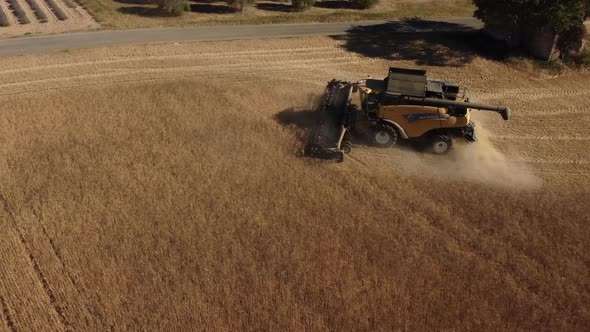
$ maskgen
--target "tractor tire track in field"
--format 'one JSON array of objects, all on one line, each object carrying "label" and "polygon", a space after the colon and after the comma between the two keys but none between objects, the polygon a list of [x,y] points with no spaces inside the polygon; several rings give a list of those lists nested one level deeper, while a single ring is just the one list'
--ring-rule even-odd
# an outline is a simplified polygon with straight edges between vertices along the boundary
[{"label": "tractor tire track in field", "polygon": [[[17,73],[29,71],[33,71],[57,69],[63,69],[75,67],[83,67],[97,65],[105,65],[119,63],[127,63],[151,61],[172,60],[191,60],[208,59],[231,58],[255,58],[276,57],[282,55],[292,56],[299,53],[309,56],[314,55],[347,54],[344,50],[336,49],[330,45],[325,47],[316,47],[294,48],[274,49],[266,51],[262,50],[250,50],[230,52],[184,53],[186,54],[164,55],[157,55],[125,56],[115,57],[98,60],[46,65],[32,66],[24,68],[19,68],[0,70],[0,74]],[[360,56],[352,55],[346,55],[352,58],[361,58]]]},{"label": "tractor tire track in field", "polygon": [[[566,175],[569,177],[583,177],[590,178],[590,176],[586,171],[582,170],[575,170],[577,169],[571,170],[565,169],[561,167],[557,169],[550,168],[546,167],[547,168],[539,168],[535,169],[535,171],[541,174],[549,174],[561,176]],[[547,165],[550,166],[552,165]]]},{"label": "tractor tire track in field", "polygon": [[553,157],[551,158],[521,158],[515,159],[515,161],[530,164],[546,164],[567,165],[586,165],[590,164],[590,160],[586,159],[577,159]]},{"label": "tractor tire track in field", "polygon": [[[38,220],[41,226],[41,230],[42,236],[48,240],[52,252],[61,268],[62,274],[66,276],[72,285],[76,294],[77,294],[78,298],[83,299],[83,293],[78,282],[76,280],[65,263],[65,261],[58,248],[52,238],[48,233],[44,223],[43,223],[41,218],[34,213],[35,216]],[[103,324],[102,328],[106,329],[106,321],[104,315],[98,311],[98,308],[91,308],[85,300],[83,304],[87,311],[87,312],[99,320],[100,323]]]},{"label": "tractor tire track in field", "polygon": [[[336,58],[332,58],[293,60],[278,60],[258,62],[254,64],[248,63],[213,64],[167,67],[135,69],[122,68],[118,69],[114,68],[114,72],[109,73],[99,72],[48,78],[33,80],[18,80],[11,82],[0,84],[0,88],[6,89],[15,86],[22,86],[30,84],[57,82],[74,78],[96,78],[100,76],[137,74],[175,72],[196,71],[200,73],[209,72],[209,73],[232,69],[240,69],[240,73],[248,73],[248,69],[257,73],[261,71],[284,71],[296,69],[317,69],[317,67],[335,66],[351,64],[360,62],[361,58],[339,57]],[[285,64],[290,65],[288,69],[283,68]],[[292,65],[300,65],[295,68]]]},{"label": "tractor tire track in field", "polygon": [[13,320],[8,307],[5,300],[1,295],[0,297],[0,303],[3,315],[4,321],[5,321],[8,328],[11,332],[16,332],[17,330],[16,328]]},{"label": "tractor tire track in field", "polygon": [[519,109],[523,109],[526,107],[526,111],[520,112],[513,114],[513,118],[523,118],[528,117],[532,115],[537,116],[552,116],[565,115],[590,114],[590,107],[586,106],[581,106],[565,108],[547,109],[540,107],[533,109],[527,106],[528,105],[523,105],[523,107],[519,107]]},{"label": "tractor tire track in field", "polygon": [[[21,91],[3,95],[0,95],[0,97],[23,96],[34,94],[50,93],[67,90],[76,87],[88,87],[86,88],[98,87],[108,85],[137,84],[155,82],[160,82],[165,80],[176,79],[200,78],[205,76],[185,75],[177,75],[175,76],[168,76],[164,80],[160,75],[159,77],[139,78],[126,78],[124,79],[101,82],[86,83],[80,84],[73,83],[69,85],[64,85],[59,87],[47,88],[42,88],[35,90]],[[237,79],[232,82],[240,83],[259,82],[259,79]],[[284,81],[296,81],[293,77],[281,79]],[[206,76],[206,77],[214,79],[218,76]]]},{"label": "tractor tire track in field", "polygon": [[[351,59],[344,57],[339,59],[301,60],[294,60],[288,61],[283,60],[264,62],[247,65],[241,63],[233,64],[182,66],[170,68],[149,68],[141,70],[132,70],[124,69],[106,72],[75,75],[63,77],[41,79],[0,84],[0,88],[7,92],[16,87],[25,87],[25,89],[4,93],[0,93],[0,97],[7,96],[21,95],[31,93],[39,93],[47,91],[57,91],[73,87],[86,86],[99,86],[122,82],[127,83],[169,79],[188,78],[209,78],[217,73],[226,75],[233,69],[239,68],[242,75],[252,75],[267,72],[271,72],[286,74],[290,72],[299,72],[303,69],[307,70],[312,69],[316,71],[339,66],[358,63],[360,59],[349,60]],[[76,81],[69,84],[47,88],[52,83]],[[155,77],[141,77],[134,79],[129,78],[139,74],[143,75],[151,74]],[[287,61],[291,66],[287,69],[283,67]],[[116,77],[125,77],[125,80],[117,80]],[[96,82],[100,79],[107,79],[103,81]],[[287,79],[294,78],[290,75]],[[173,73],[170,75],[164,74]]]},{"label": "tractor tire track in field", "polygon": [[0,183],[0,199],[6,212],[10,217],[12,224],[18,235],[20,241],[27,255],[39,282],[40,282],[44,291],[48,297],[52,307],[55,311],[63,327],[67,330],[71,330],[71,326],[66,317],[65,316],[63,308],[59,305],[52,289],[39,265],[38,261],[33,254],[33,251],[30,244],[26,239],[21,228],[18,225],[14,211],[9,201],[6,196],[2,185]]},{"label": "tractor tire track in field", "polygon": [[590,141],[590,137],[586,136],[573,136],[569,135],[549,136],[538,136],[526,135],[522,136],[518,135],[495,135],[489,138],[496,140],[527,140],[550,141]]},{"label": "tractor tire track in field", "polygon": [[547,98],[556,98],[574,96],[590,95],[590,89],[569,89],[559,90],[542,88],[538,89],[532,89],[518,88],[520,89],[501,90],[503,91],[489,92],[481,91],[477,92],[478,98],[491,100],[500,99],[504,99],[508,97],[511,99],[524,100],[529,101]]}]

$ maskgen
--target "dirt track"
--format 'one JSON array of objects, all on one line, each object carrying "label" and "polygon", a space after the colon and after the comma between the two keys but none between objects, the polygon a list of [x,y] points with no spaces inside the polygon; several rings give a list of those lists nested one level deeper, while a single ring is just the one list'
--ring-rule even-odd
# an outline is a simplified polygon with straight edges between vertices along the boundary
[{"label": "dirt track", "polygon": [[[588,260],[590,160],[587,151],[590,117],[587,106],[589,73],[584,71],[549,77],[475,56],[462,67],[427,67],[431,77],[464,82],[477,100],[506,103],[514,110],[513,119],[504,123],[496,113],[478,113],[476,120],[483,132],[478,145],[462,146],[443,159],[406,148],[383,150],[358,145],[344,165],[299,158],[305,112],[328,80],[383,76],[391,62],[345,50],[345,41],[320,38],[223,42],[102,49],[0,59],[0,101],[3,105],[0,174],[2,201],[0,287],[1,323],[8,329],[173,329],[206,325],[212,329],[398,329],[535,329],[540,328],[585,330],[590,322],[586,306],[589,296],[587,264]],[[394,64],[414,67],[414,59],[405,59]],[[290,123],[279,120],[287,113],[295,116]]]}]

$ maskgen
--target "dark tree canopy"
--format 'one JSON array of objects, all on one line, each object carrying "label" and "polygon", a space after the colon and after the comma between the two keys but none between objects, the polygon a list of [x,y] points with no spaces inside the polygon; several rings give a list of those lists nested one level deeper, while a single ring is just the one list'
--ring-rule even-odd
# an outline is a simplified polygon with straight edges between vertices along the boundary
[{"label": "dark tree canopy", "polygon": [[519,25],[526,25],[537,26],[549,31],[562,32],[578,26],[582,24],[586,16],[590,13],[589,0],[473,0],[474,4],[479,8],[475,11],[475,16],[487,22],[501,18],[505,18]]}]

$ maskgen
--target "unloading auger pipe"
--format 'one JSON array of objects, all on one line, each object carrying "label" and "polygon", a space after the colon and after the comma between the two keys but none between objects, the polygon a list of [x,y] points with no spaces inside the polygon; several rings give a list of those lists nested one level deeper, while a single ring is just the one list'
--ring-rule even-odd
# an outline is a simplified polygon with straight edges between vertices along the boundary
[{"label": "unloading auger pipe", "polygon": [[491,111],[496,112],[500,114],[504,120],[509,120],[511,115],[511,109],[506,106],[498,106],[482,104],[467,102],[460,102],[442,99],[426,98],[407,97],[408,100],[415,102],[421,105],[432,106],[438,107],[441,106],[448,106],[468,108],[487,111]]}]

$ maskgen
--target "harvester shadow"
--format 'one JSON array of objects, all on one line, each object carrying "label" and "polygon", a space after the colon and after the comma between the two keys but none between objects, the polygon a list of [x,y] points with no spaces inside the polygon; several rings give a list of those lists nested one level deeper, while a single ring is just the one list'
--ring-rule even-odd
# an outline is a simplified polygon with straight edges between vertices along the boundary
[{"label": "harvester shadow", "polygon": [[348,51],[369,57],[393,61],[398,60],[410,60],[415,61],[417,65],[438,66],[448,66],[461,67],[471,62],[474,58],[479,57],[496,60],[501,60],[506,58],[508,50],[504,44],[484,35],[481,31],[465,25],[453,23],[433,21],[418,19],[406,19],[404,20],[375,25],[354,27],[348,30],[346,35],[331,37],[335,39],[344,41],[343,47]]},{"label": "harvester shadow", "polygon": [[[302,146],[308,143],[310,133],[317,128],[321,119],[318,112],[310,109],[293,107],[283,110],[275,115],[275,119],[278,123],[287,128],[294,129],[296,132],[297,140]],[[415,142],[411,142],[399,141],[396,147],[405,150],[410,150],[416,152],[423,152],[425,147]],[[352,140],[354,146],[357,146],[374,148],[366,137],[359,137],[353,135]]]},{"label": "harvester shadow", "polygon": [[304,130],[311,130],[315,128],[319,119],[317,111],[309,110],[310,109],[292,107],[284,110],[276,114],[275,118],[278,123],[286,127]]}]

